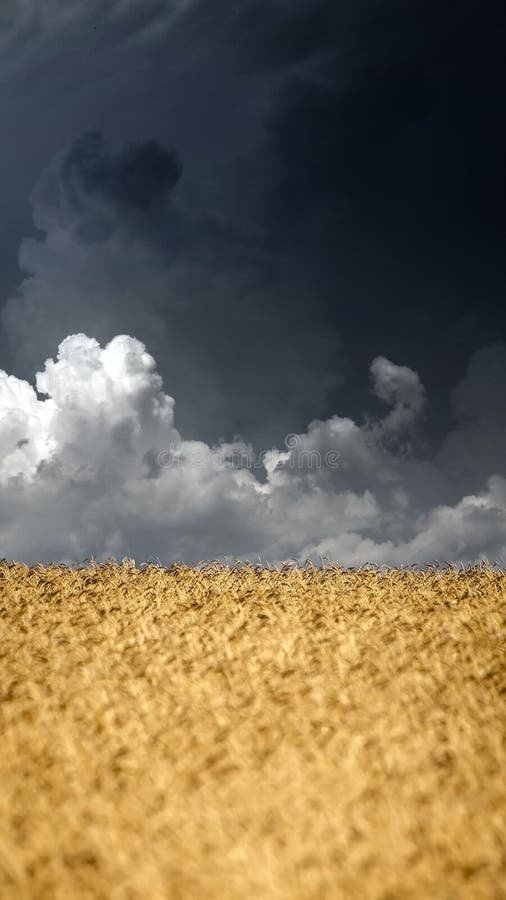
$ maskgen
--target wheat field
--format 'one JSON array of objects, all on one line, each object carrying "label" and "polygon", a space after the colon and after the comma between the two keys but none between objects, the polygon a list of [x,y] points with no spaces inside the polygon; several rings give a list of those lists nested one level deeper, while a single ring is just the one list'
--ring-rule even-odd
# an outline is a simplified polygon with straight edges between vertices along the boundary
[{"label": "wheat field", "polygon": [[103,900],[317,900],[335,898],[378,900],[501,898],[506,897],[505,849],[504,654],[506,575],[486,565],[466,569],[382,570],[283,566],[278,570],[251,566],[141,567],[128,560],[78,568],[0,563],[0,897],[4,900]]}]

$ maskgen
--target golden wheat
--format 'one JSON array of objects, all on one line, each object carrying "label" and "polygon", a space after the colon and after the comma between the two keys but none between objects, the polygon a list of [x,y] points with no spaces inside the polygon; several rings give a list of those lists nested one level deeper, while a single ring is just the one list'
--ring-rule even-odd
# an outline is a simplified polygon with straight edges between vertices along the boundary
[{"label": "golden wheat", "polygon": [[0,563],[0,896],[5,900],[72,900],[78,898],[113,900],[279,900],[447,898],[500,898],[506,896],[504,844],[504,610],[506,575],[485,565],[459,572],[455,567],[420,571],[290,567],[278,571],[253,567],[137,567],[128,561],[78,569]]}]

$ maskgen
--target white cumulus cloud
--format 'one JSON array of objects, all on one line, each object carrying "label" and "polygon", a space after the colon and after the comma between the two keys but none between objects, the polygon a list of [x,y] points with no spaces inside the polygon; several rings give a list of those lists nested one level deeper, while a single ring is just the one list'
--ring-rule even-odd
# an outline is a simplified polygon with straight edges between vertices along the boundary
[{"label": "white cumulus cloud", "polygon": [[[388,405],[384,418],[359,424],[337,415],[326,421],[314,420],[305,433],[287,435],[286,446],[257,458],[254,448],[240,440],[211,446],[201,441],[185,440],[175,426],[174,400],[165,392],[153,358],[140,340],[120,334],[104,346],[84,334],[73,334],[62,340],[55,360],[49,358],[36,377],[36,390],[29,384],[0,371],[0,544],[3,557],[27,560],[79,562],[92,555],[98,558],[132,556],[139,561],[157,557],[164,563],[215,558],[273,561],[327,557],[343,564],[422,564],[435,559],[471,563],[484,558],[494,561],[506,554],[506,479],[500,465],[483,476],[477,490],[469,490],[468,473],[452,464],[456,432],[450,434],[435,459],[427,459],[391,438],[414,432],[426,406],[425,392],[415,372],[379,356],[370,364],[374,393]],[[503,357],[498,348],[472,359],[468,374],[454,394],[457,410],[479,409],[480,366],[499,365]],[[472,426],[467,419],[464,427],[474,440]],[[504,435],[496,422],[494,435]]]}]

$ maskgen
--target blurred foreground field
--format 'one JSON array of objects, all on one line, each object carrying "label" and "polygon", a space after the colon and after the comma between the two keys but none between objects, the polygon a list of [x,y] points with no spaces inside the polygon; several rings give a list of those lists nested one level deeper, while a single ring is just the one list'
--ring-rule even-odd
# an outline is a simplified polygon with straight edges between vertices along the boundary
[{"label": "blurred foreground field", "polygon": [[139,569],[128,562],[78,569],[0,563],[0,897],[4,900],[96,900],[320,900],[324,898],[379,900],[505,898],[505,682],[504,656],[506,575],[484,566],[466,570],[385,571],[302,568],[150,567]]}]

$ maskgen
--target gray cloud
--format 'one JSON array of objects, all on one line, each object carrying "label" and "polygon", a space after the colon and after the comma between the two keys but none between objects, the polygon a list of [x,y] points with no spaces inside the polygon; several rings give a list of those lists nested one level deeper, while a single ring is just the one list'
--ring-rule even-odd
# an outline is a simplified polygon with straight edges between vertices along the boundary
[{"label": "gray cloud", "polygon": [[462,484],[470,491],[477,490],[487,476],[494,472],[506,476],[506,402],[506,344],[497,342],[475,352],[470,361],[465,375],[451,393],[451,404],[455,423],[449,430],[436,456],[436,462],[439,468],[451,476],[458,492]]}]

